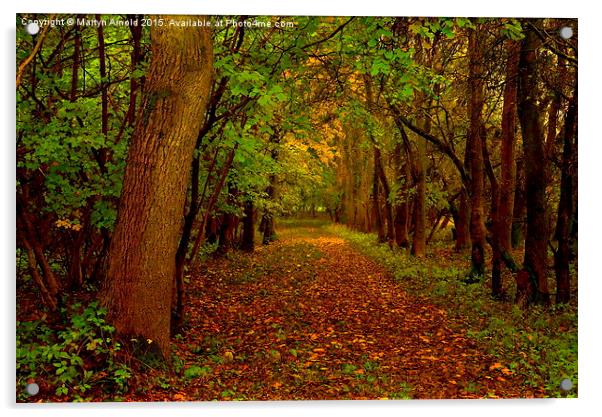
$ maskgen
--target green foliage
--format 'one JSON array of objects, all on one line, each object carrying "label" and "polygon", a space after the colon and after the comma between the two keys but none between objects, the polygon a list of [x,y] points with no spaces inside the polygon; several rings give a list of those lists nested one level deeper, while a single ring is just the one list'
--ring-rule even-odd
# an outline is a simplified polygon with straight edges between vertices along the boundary
[{"label": "green foliage", "polygon": [[193,379],[203,377],[211,374],[212,371],[210,367],[206,366],[199,366],[193,365],[185,370],[184,373],[184,377],[187,379]]},{"label": "green foliage", "polygon": [[412,389],[408,384],[400,384],[400,385],[397,391],[393,392],[390,394],[391,398],[395,399],[406,400],[412,399],[411,395]]},{"label": "green foliage", "polygon": [[524,35],[521,23],[518,19],[511,19],[505,23],[503,29],[500,30],[500,33],[510,39],[516,41],[518,41],[524,38]]},{"label": "green foliage", "polygon": [[23,400],[28,397],[24,390],[27,383],[32,380],[43,384],[54,392],[43,392],[44,395],[53,395],[74,400],[96,389],[100,389],[104,391],[122,393],[126,391],[131,373],[130,369],[116,358],[121,348],[120,344],[113,339],[114,328],[105,322],[106,310],[100,307],[96,301],[84,308],[77,304],[71,307],[69,312],[63,308],[63,314],[71,314],[71,319],[68,325],[59,329],[52,328],[42,320],[26,322],[17,322],[16,364],[17,372],[17,398]]},{"label": "green foliage", "polygon": [[342,372],[346,374],[353,374],[358,368],[358,367],[352,364],[343,364],[341,367]]}]

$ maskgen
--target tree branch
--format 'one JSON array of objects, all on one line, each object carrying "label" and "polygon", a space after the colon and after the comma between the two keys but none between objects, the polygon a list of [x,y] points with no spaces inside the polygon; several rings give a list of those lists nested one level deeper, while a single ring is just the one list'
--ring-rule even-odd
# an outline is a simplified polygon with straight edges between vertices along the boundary
[{"label": "tree branch", "polygon": [[441,152],[448,156],[456,167],[462,180],[463,185],[467,187],[470,182],[470,178],[465,169],[463,164],[448,144],[444,141],[428,133],[414,125],[405,117],[401,113],[397,107],[389,103],[389,107],[393,113],[394,117],[400,121],[415,133],[436,146]]},{"label": "tree branch", "polygon": [[[24,60],[20,63],[18,69],[16,77],[16,87],[19,87],[25,69],[31,62],[39,51],[45,38],[48,31],[51,25],[46,25],[39,36],[35,46],[30,55]],[[54,14],[49,17],[49,20],[54,20],[55,16]]]}]

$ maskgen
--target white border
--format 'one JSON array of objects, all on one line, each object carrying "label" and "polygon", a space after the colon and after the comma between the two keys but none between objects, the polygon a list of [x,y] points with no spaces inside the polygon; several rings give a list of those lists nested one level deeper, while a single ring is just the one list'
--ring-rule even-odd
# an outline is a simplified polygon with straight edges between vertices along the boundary
[{"label": "white border", "polygon": [[[529,2],[524,0],[505,0],[492,2],[459,0],[427,0],[404,3],[394,1],[376,0],[359,1],[353,0],[257,0],[171,1],[155,2],[136,0],[74,1],[70,0],[31,0],[27,2],[4,0],[2,4],[1,81],[3,101],[0,112],[4,134],[1,139],[3,164],[0,184],[2,200],[3,236],[0,252],[3,267],[4,303],[0,309],[4,320],[4,342],[2,346],[1,404],[9,414],[80,416],[99,416],[128,413],[147,416],[159,416],[171,411],[183,415],[254,415],[327,416],[338,414],[356,416],[369,414],[398,415],[402,413],[452,416],[481,415],[506,417],[510,414],[587,415],[599,407],[597,400],[602,387],[600,370],[600,299],[602,295],[599,272],[602,267],[599,247],[602,236],[600,224],[600,188],[602,153],[600,129],[595,123],[600,120],[602,94],[597,75],[602,67],[600,60],[599,10],[595,10],[594,2],[562,1]],[[579,17],[579,46],[581,63],[579,73],[580,94],[579,127],[580,138],[579,149],[580,286],[579,304],[579,399],[575,400],[421,401],[401,402],[284,402],[157,404],[119,404],[14,406],[14,265],[15,225],[14,180],[15,176],[14,147],[15,97],[14,93],[15,59],[15,17],[16,12],[99,13],[237,14],[304,15],[390,15],[413,16],[466,16]]]}]

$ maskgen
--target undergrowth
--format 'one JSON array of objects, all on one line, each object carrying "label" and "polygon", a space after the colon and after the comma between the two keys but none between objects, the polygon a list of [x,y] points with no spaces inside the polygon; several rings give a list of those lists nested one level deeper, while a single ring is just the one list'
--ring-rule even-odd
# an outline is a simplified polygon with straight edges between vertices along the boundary
[{"label": "undergrowth", "polygon": [[[131,371],[118,357],[121,347],[120,343],[113,339],[114,328],[105,321],[106,310],[100,307],[96,301],[85,307],[77,303],[61,310],[61,314],[71,319],[65,319],[65,323],[50,325],[45,316],[35,321],[16,321],[16,387],[17,401],[37,401],[37,399],[59,401],[89,401],[93,399],[93,394],[101,392],[112,395],[114,400],[118,399],[116,395],[127,392]],[[34,396],[30,396],[26,389],[27,385],[36,383],[41,391]]]}]

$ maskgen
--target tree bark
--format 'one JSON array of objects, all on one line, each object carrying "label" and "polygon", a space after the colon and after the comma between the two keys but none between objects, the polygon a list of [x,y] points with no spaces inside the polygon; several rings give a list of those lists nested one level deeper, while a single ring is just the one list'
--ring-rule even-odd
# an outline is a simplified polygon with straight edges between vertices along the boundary
[{"label": "tree bark", "polygon": [[516,248],[521,247],[524,243],[524,235],[526,212],[526,203],[524,177],[524,157],[522,156],[516,160],[516,175],[514,195],[514,203],[512,219],[511,234],[511,242],[512,248]]},{"label": "tree bark", "polygon": [[[263,233],[262,243],[266,245],[276,240],[274,217],[275,214],[272,209],[268,207],[264,212],[262,217]],[[271,154],[272,161],[277,162],[279,157],[279,151],[278,147],[281,139],[280,136],[281,132],[274,128],[274,132],[269,139],[269,143],[271,147],[270,155]],[[275,201],[277,194],[277,178],[274,172],[269,177],[269,184],[266,191],[269,201]]]},{"label": "tree bark", "polygon": [[[152,27],[151,35],[152,58],[143,94],[141,110],[130,144],[118,217],[110,249],[107,285],[101,297],[107,307],[109,320],[114,324],[118,336],[149,339],[155,350],[165,358],[169,355],[171,300],[176,255],[188,180],[195,142],[209,99],[212,75],[212,44],[210,31],[204,27]],[[186,21],[186,16],[168,16],[173,20]]]},{"label": "tree bark", "polygon": [[408,225],[409,209],[408,201],[409,197],[408,192],[408,185],[411,179],[411,175],[408,161],[404,162],[402,157],[403,151],[403,144],[399,143],[395,146],[394,158],[397,174],[397,183],[399,187],[401,187],[400,195],[396,196],[394,226],[395,240],[397,245],[403,248],[407,248],[409,244],[408,233]]},{"label": "tree bark", "polygon": [[377,234],[378,243],[382,243],[386,242],[386,239],[383,221],[382,220],[382,216],[380,208],[379,196],[380,192],[380,185],[376,168],[376,152],[374,152],[374,166],[372,186],[372,192],[370,198],[371,198],[372,214],[375,223]]},{"label": "tree bark", "polygon": [[484,249],[485,245],[485,231],[483,209],[484,170],[482,149],[483,131],[482,111],[484,100],[484,91],[481,36],[478,27],[469,33],[469,68],[470,102],[469,110],[470,116],[470,124],[468,142],[468,151],[471,175],[470,192],[470,202],[471,208],[470,215],[471,259],[472,267],[470,277],[484,277],[485,267]]},{"label": "tree bark", "polygon": [[501,299],[504,295],[503,283],[501,271],[502,260],[504,256],[508,257],[511,246],[511,234],[513,214],[516,170],[515,154],[516,128],[517,80],[520,43],[508,39],[505,44],[508,55],[506,66],[506,71],[502,117],[501,150],[501,180],[499,185],[496,181],[488,157],[484,156],[487,160],[488,172],[491,180],[492,200],[491,210],[492,228],[492,297]]},{"label": "tree bark", "polygon": [[[547,303],[549,299],[547,277],[546,273],[547,265],[547,253],[548,235],[547,212],[545,191],[547,186],[545,182],[546,174],[544,154],[545,150],[544,135],[537,102],[538,88],[537,49],[541,46],[541,41],[531,27],[526,32],[521,45],[519,66],[518,111],[522,131],[525,172],[527,215],[527,227],[525,244],[524,271],[529,277],[529,287],[517,294],[518,298],[527,298],[528,302],[540,302]],[[540,21],[533,19],[533,25],[541,25]]]},{"label": "tree bark", "polygon": [[457,207],[452,212],[454,223],[454,233],[455,245],[454,247],[456,252],[463,252],[470,247],[470,211],[469,198],[465,189],[461,189],[458,200],[459,202]]},{"label": "tree bark", "polygon": [[[219,230],[219,240],[218,247],[215,254],[224,255],[230,251],[234,244],[234,237],[236,224],[236,220],[234,214],[228,212],[222,213],[221,219],[222,219]],[[227,205],[234,206],[237,204],[236,197],[239,193],[236,187],[229,183],[227,189]]]},{"label": "tree bark", "polygon": [[417,257],[423,257],[426,252],[426,233],[425,229],[426,225],[426,174],[424,164],[426,152],[425,150],[426,144],[422,141],[417,141],[416,146],[416,157],[415,161],[416,175],[416,192],[414,198],[414,210],[413,214],[414,228],[412,243],[411,254]]},{"label": "tree bark", "polygon": [[392,248],[395,237],[395,234],[393,220],[393,214],[392,205],[389,199],[390,193],[390,187],[383,167],[380,149],[376,146],[374,146],[374,159],[376,172],[382,186],[382,194],[385,206],[385,217],[387,225],[385,240]]},{"label": "tree bark", "polygon": [[577,92],[577,84],[575,81],[575,92],[569,103],[563,131],[563,150],[561,172],[560,197],[555,235],[558,246],[554,256],[554,264],[556,276],[556,284],[557,288],[556,299],[556,303],[567,303],[570,299],[570,276],[569,272],[570,252],[570,233],[572,228],[573,214],[574,210],[573,203],[573,178],[575,169],[574,164],[575,156],[575,139],[577,135],[577,109],[578,105]]},{"label": "tree bark", "polygon": [[516,164],[515,157],[516,151],[515,147],[516,139],[516,116],[518,77],[518,65],[520,49],[520,43],[509,40],[507,44],[508,58],[507,62],[502,115],[501,171],[500,192],[499,210],[498,214],[499,218],[499,222],[497,226],[497,233],[499,237],[499,241],[502,248],[508,252],[511,248],[511,236],[514,206],[514,201],[516,178]]}]

